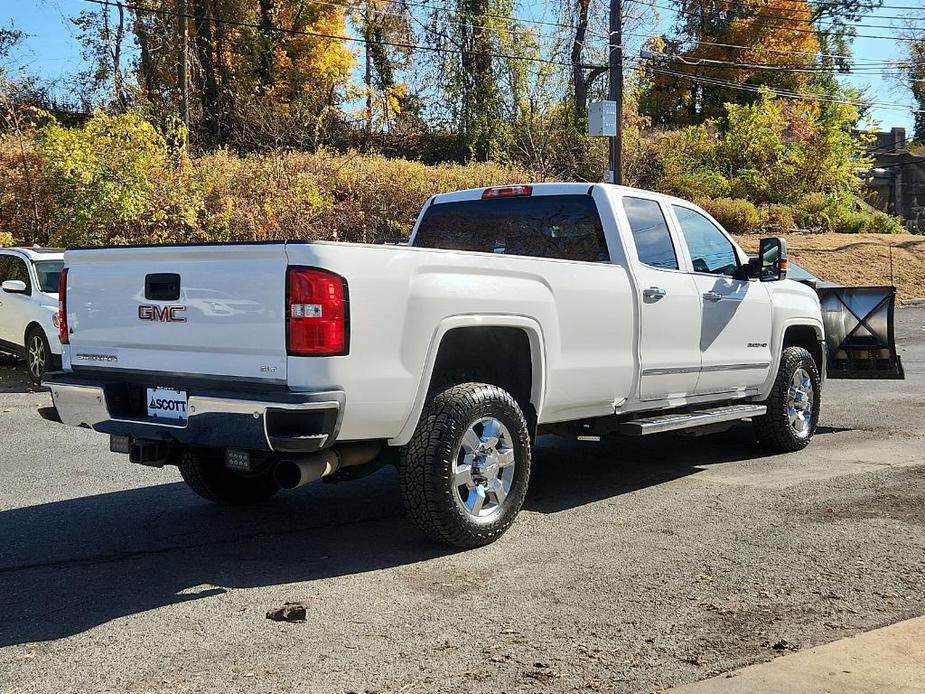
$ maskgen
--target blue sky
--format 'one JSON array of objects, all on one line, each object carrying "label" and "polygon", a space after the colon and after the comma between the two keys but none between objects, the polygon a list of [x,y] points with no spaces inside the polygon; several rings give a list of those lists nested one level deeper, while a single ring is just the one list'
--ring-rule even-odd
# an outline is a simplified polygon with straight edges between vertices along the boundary
[{"label": "blue sky", "polygon": [[[67,19],[88,8],[97,7],[80,0],[1,0],[0,21],[4,26],[14,25],[29,36],[9,66],[13,68],[20,66],[49,80],[64,78],[80,70],[82,63],[74,27]],[[867,93],[872,100],[889,104],[912,104],[912,98],[908,92],[889,82],[867,75],[845,78],[856,87],[868,87]],[[896,41],[859,38],[854,43],[854,56],[867,60],[886,61],[902,58],[903,50],[901,43]],[[873,108],[872,116],[884,130],[895,126],[904,127],[911,135],[913,120],[912,112]],[[896,14],[896,10],[882,9],[863,19],[865,23],[888,24],[890,20],[881,18],[885,15]],[[892,33],[890,29],[859,29],[860,33],[888,36]]]}]

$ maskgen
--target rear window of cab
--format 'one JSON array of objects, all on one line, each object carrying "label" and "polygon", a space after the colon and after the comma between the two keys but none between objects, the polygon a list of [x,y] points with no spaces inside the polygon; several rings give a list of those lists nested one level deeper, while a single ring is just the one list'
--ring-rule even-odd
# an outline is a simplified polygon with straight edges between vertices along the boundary
[{"label": "rear window of cab", "polygon": [[415,236],[414,245],[419,247],[595,262],[609,262],[609,255],[597,207],[589,194],[566,194],[513,197],[434,203],[427,208]]}]

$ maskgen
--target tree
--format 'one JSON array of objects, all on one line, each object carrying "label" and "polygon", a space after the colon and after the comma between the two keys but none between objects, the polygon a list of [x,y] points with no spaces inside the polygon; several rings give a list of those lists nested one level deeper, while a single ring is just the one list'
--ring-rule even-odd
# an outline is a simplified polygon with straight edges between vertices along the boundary
[{"label": "tree", "polygon": [[367,0],[353,15],[364,41],[365,65],[363,81],[366,102],[364,115],[367,133],[371,133],[377,124],[384,129],[388,128],[392,119],[402,113],[408,86],[396,78],[397,71],[407,66],[412,54],[413,39],[410,24],[410,10],[401,1],[385,0]]},{"label": "tree", "polygon": [[574,7],[574,32],[571,44],[570,56],[574,122],[576,131],[584,133],[586,129],[588,116],[587,110],[588,100],[591,88],[596,79],[607,72],[607,68],[603,66],[591,68],[586,67],[584,59],[588,37],[589,15],[591,0],[575,0]]},{"label": "tree", "polygon": [[[345,36],[346,7],[333,3],[297,0],[188,0],[191,85],[191,140],[202,147],[230,145],[245,149],[269,146],[313,146],[318,129],[331,112],[345,97],[355,56],[338,37]],[[179,86],[176,68],[180,45],[177,31],[178,13],[165,10],[160,0],[139,0],[132,5],[134,18],[131,25],[139,48],[135,68],[145,106],[161,124],[170,124],[178,110]]]},{"label": "tree", "polygon": [[123,46],[125,42],[126,24],[125,10],[122,4],[117,4],[112,7],[107,5],[93,10],[84,10],[71,20],[78,30],[78,39],[82,46],[82,56],[89,67],[78,77],[86,90],[84,100],[89,101],[100,96],[111,100],[119,111],[125,112],[129,105],[129,98],[125,84],[125,76],[122,57]]},{"label": "tree", "polygon": [[[819,45],[815,34],[810,30],[813,10],[805,0],[750,0],[732,3],[728,0],[681,0],[675,38],[663,38],[650,43],[649,50],[651,54],[649,88],[641,100],[642,110],[657,123],[695,123],[723,115],[725,103],[749,103],[756,100],[759,87],[796,91],[805,90]],[[744,50],[735,46],[748,46]]]},{"label": "tree", "polygon": [[925,142],[925,37],[909,45],[909,64],[906,70],[908,77],[909,87],[916,102],[918,109],[914,116],[914,139],[918,142]]}]

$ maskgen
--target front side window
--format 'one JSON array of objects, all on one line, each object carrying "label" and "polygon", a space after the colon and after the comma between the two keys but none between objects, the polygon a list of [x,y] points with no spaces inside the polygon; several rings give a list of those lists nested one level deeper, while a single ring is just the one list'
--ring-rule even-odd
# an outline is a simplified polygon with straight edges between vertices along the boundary
[{"label": "front side window", "polygon": [[27,265],[21,258],[9,255],[0,257],[0,282],[10,280],[20,280],[24,282],[26,286],[26,293],[31,293],[31,282]]},{"label": "front side window", "polygon": [[678,269],[678,263],[670,232],[659,202],[645,198],[623,197],[623,206],[628,219],[637,253],[640,262],[649,266],[662,269]]},{"label": "front side window", "polygon": [[694,272],[731,276],[739,268],[738,258],[733,245],[730,241],[715,224],[702,214],[686,207],[674,205],[673,209],[677,218],[692,261]]},{"label": "front side window", "polygon": [[609,262],[609,255],[600,219],[593,198],[584,194],[568,194],[460,201],[432,204],[427,209],[415,237],[414,246],[421,247],[597,262]]}]

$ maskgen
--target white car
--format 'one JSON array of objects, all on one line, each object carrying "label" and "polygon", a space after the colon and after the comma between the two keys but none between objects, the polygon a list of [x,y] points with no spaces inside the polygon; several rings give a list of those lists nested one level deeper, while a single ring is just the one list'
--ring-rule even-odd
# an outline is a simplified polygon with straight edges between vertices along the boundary
[{"label": "white car", "polygon": [[[750,418],[758,440],[775,451],[797,451],[809,444],[816,428],[828,355],[820,301],[812,288],[786,279],[786,247],[780,238],[762,239],[760,256],[750,259],[715,220],[690,202],[651,192],[606,184],[546,183],[461,191],[433,196],[424,206],[407,245],[368,245],[330,242],[280,242],[68,250],[62,288],[63,371],[46,376],[61,422],[110,434],[110,448],[146,465],[175,464],[194,492],[221,503],[252,503],[320,478],[353,480],[387,463],[398,464],[404,506],[425,534],[463,548],[487,544],[503,534],[521,507],[529,482],[533,439],[541,432],[593,440],[605,434],[645,435],[674,430],[718,431]],[[569,460],[556,462],[562,475],[571,474]],[[197,296],[218,296],[217,309]]]},{"label": "white car", "polygon": [[61,249],[31,248],[0,248],[0,350],[26,359],[30,380],[35,384],[39,384],[45,372],[60,368],[61,348],[58,331],[58,300],[59,278],[64,265],[64,254]]}]

